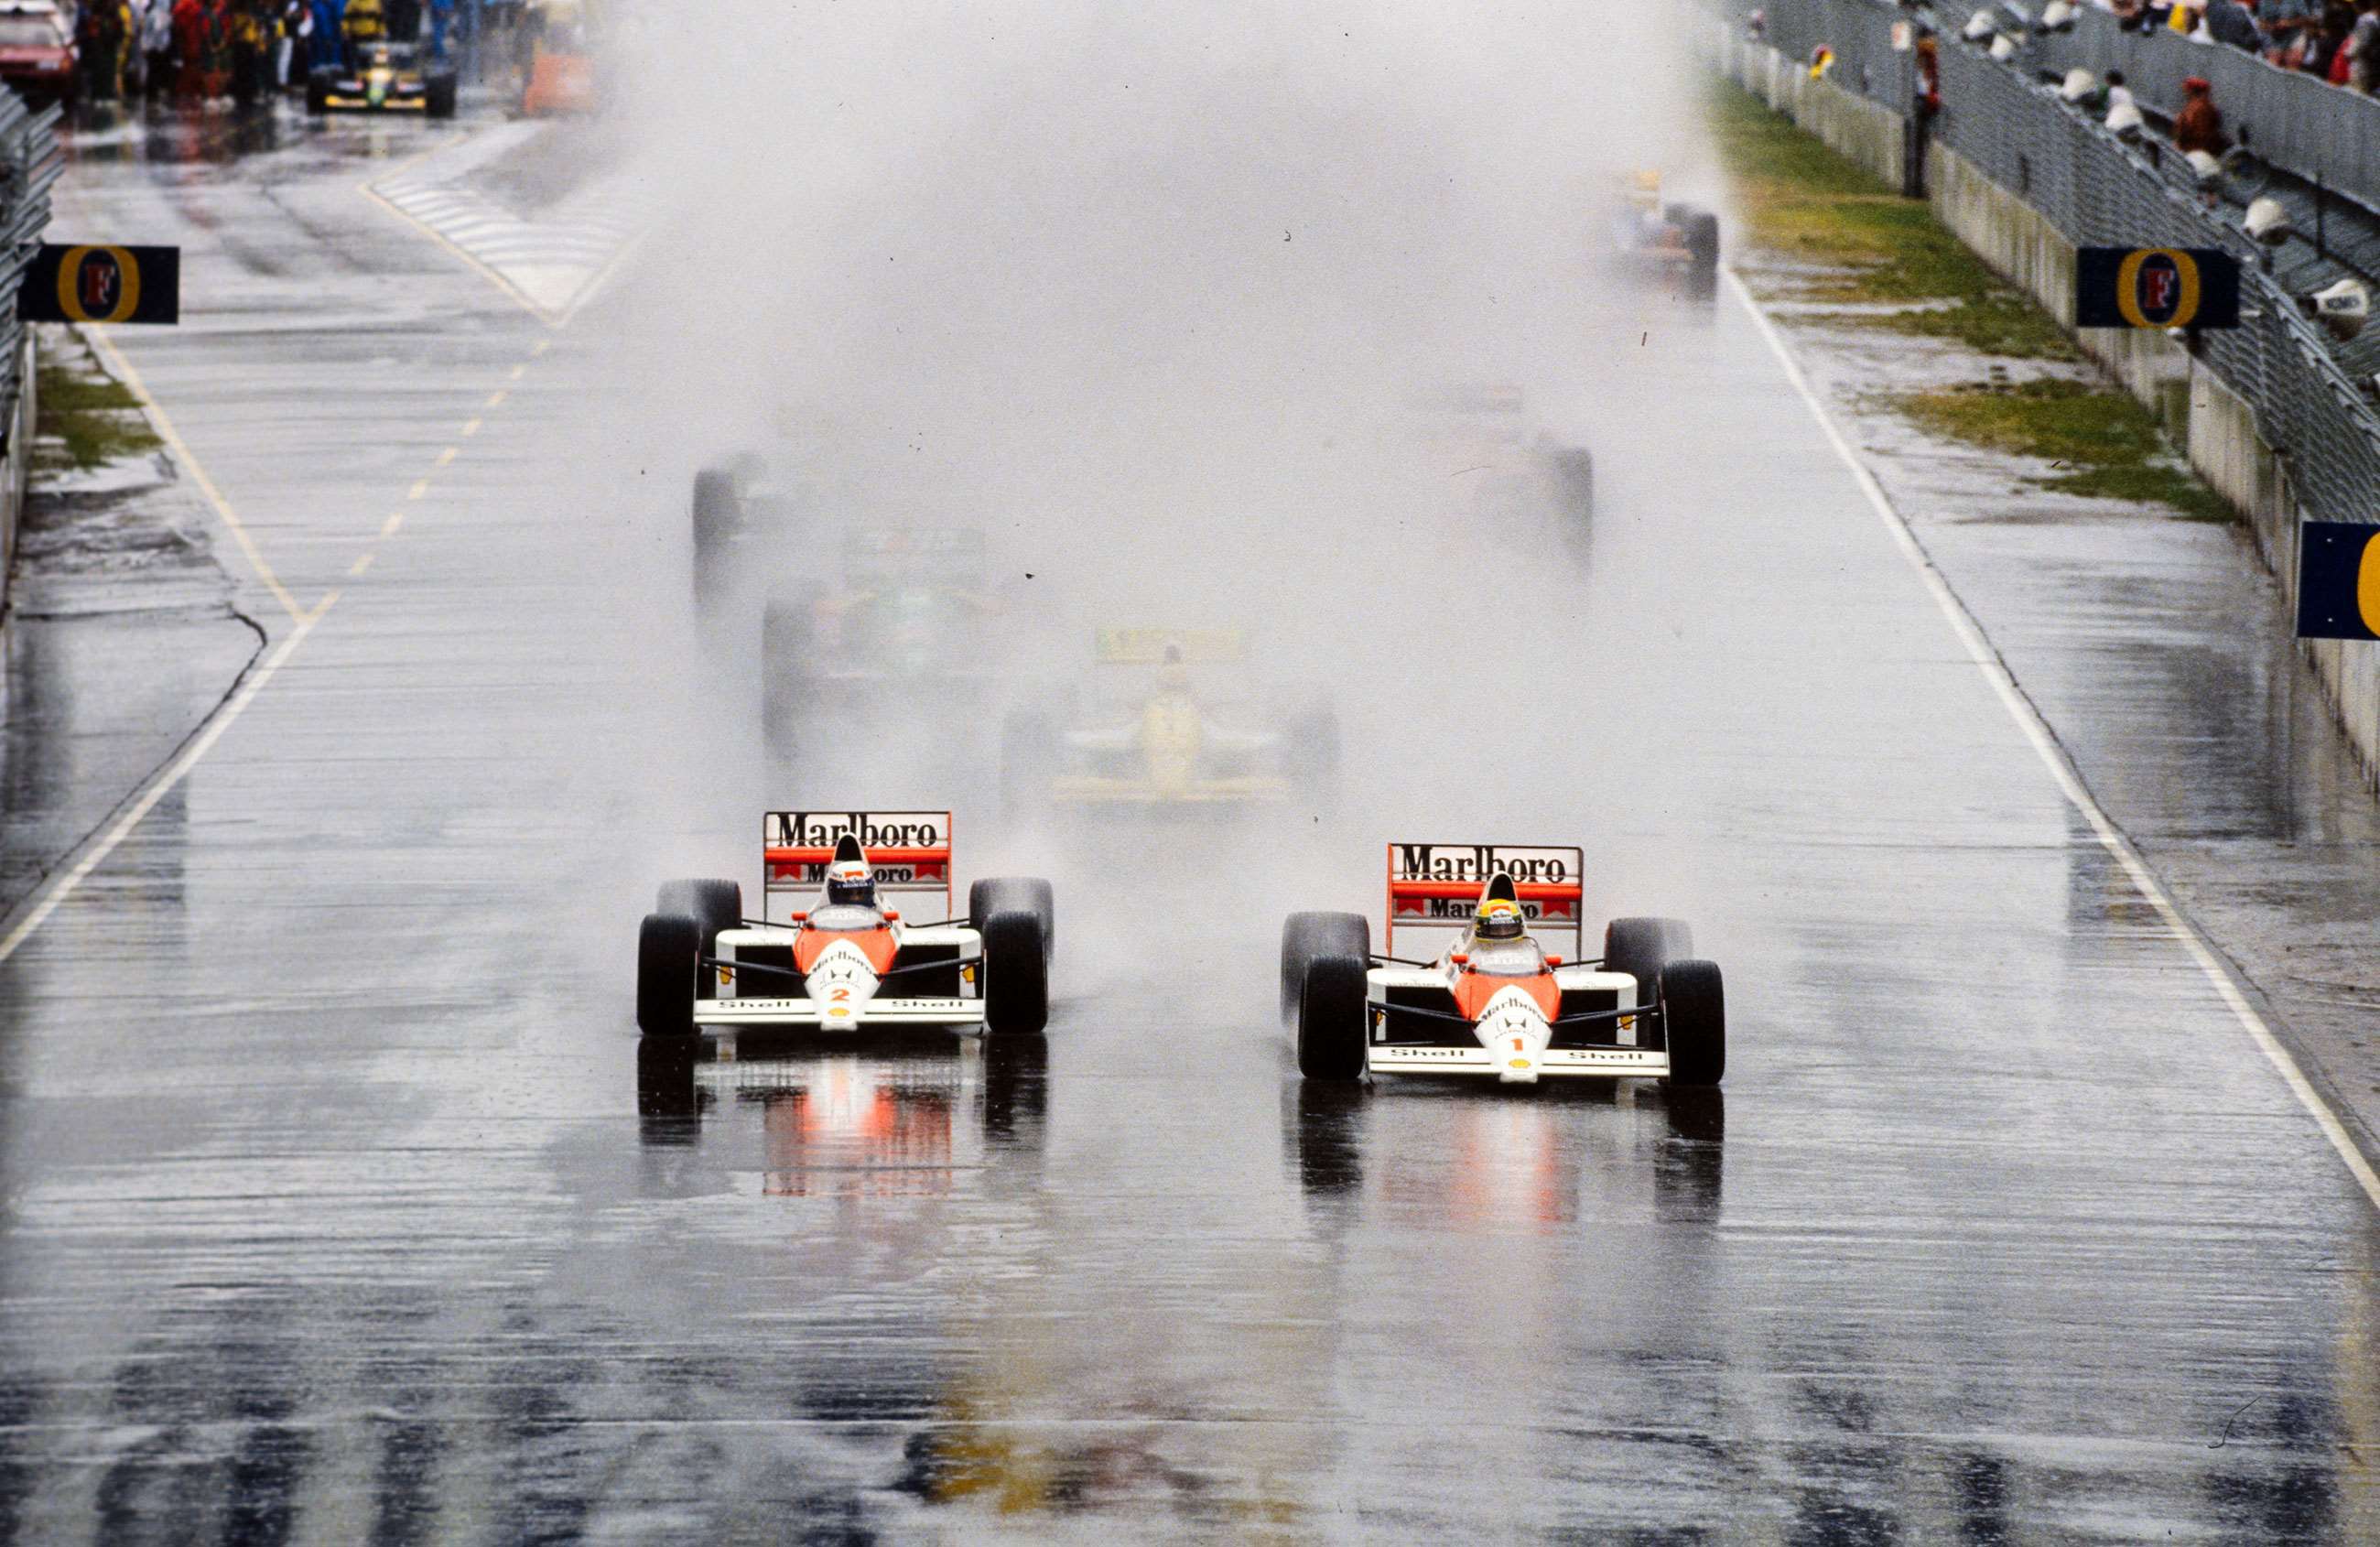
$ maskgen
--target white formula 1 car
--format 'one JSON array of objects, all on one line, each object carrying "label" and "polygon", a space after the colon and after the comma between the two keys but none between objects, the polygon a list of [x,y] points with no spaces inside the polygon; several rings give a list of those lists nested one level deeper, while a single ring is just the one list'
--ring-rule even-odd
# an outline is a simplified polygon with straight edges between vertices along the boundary
[{"label": "white formula 1 car", "polygon": [[[1518,1084],[1560,1076],[1656,1078],[1684,1085],[1718,1085],[1725,1066],[1724,982],[1715,963],[1692,958],[1691,932],[1681,920],[1632,917],[1610,921],[1602,959],[1580,961],[1583,849],[1488,845],[1391,844],[1388,846],[1388,952],[1371,953],[1368,919],[1358,913],[1304,912],[1289,916],[1281,938],[1281,1009],[1295,1039],[1300,1071],[1308,1079],[1354,1080],[1369,1074],[1477,1075]],[[1539,935],[1570,945],[1569,956],[1546,952]],[[1401,934],[1415,955],[1396,956]]]},{"label": "white formula 1 car", "polygon": [[[682,1037],[738,1028],[794,1028],[842,1032],[887,1026],[979,1027],[993,1034],[1038,1032],[1045,1024],[1055,912],[1049,883],[1031,879],[984,879],[971,885],[966,917],[952,917],[951,818],[948,812],[772,811],[764,818],[763,918],[743,918],[741,887],[729,880],[676,881],[662,887],[656,911],[642,920],[638,951],[638,1021],[647,1037]],[[934,921],[912,924],[892,902],[913,899],[936,910]]]}]

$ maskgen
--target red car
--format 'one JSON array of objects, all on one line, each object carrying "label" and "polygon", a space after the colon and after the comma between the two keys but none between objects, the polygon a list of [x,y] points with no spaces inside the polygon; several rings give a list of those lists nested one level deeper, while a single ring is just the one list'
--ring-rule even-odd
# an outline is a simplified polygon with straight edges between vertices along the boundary
[{"label": "red car", "polygon": [[15,89],[31,105],[52,101],[71,105],[79,96],[79,52],[55,6],[0,5],[0,82]]}]

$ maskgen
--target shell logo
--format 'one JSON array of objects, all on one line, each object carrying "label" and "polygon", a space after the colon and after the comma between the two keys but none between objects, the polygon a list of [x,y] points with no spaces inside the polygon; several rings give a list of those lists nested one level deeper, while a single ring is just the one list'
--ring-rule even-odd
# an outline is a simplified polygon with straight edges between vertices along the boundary
[{"label": "shell logo", "polygon": [[1524,1058],[1516,1058],[1509,1061],[1509,1066],[1517,1069],[1527,1069],[1530,1066],[1530,1061]]},{"label": "shell logo", "polygon": [[2356,590],[2358,610],[2366,630],[2380,635],[2380,539],[2366,542],[2360,559]]}]

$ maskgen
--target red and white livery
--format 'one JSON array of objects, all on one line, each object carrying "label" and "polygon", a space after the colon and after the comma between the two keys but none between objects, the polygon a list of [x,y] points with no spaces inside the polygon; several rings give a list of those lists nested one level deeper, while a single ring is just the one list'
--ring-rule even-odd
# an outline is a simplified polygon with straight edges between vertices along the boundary
[{"label": "red and white livery", "polygon": [[1026,878],[980,879],[970,887],[966,915],[954,916],[950,813],[942,811],[770,811],[764,819],[762,915],[747,920],[740,885],[722,879],[667,883],[639,932],[638,1022],[648,1036],[683,1036],[736,1028],[798,1028],[845,1032],[883,1026],[981,1027],[990,1032],[1038,1032],[1046,1021],[1055,908],[1048,883]]},{"label": "red and white livery", "polygon": [[1724,985],[1717,965],[1693,957],[1691,931],[1674,919],[1622,918],[1609,923],[1601,957],[1583,960],[1584,853],[1579,847],[1470,844],[1399,843],[1388,845],[1385,951],[1371,951],[1369,919],[1357,913],[1293,913],[1283,926],[1281,1011],[1296,1040],[1300,1069],[1310,1079],[1354,1079],[1378,1073],[1492,1076],[1505,1083],[1534,1083],[1545,1077],[1637,1077],[1699,1085],[1718,1084],[1725,1066]]}]

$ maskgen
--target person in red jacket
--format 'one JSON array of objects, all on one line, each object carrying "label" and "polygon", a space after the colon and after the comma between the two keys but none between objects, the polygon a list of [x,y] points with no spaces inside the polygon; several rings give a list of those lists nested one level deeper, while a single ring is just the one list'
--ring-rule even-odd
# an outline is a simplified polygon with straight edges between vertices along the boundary
[{"label": "person in red jacket", "polygon": [[2184,81],[2185,104],[2173,121],[2173,142],[2184,154],[2197,150],[2218,157],[2228,148],[2229,140],[2223,128],[2221,115],[2213,103],[2210,82],[2205,78],[2191,77]]}]

